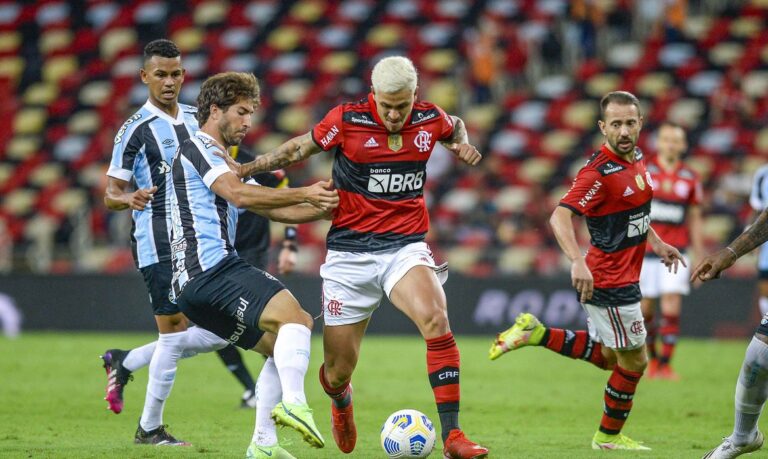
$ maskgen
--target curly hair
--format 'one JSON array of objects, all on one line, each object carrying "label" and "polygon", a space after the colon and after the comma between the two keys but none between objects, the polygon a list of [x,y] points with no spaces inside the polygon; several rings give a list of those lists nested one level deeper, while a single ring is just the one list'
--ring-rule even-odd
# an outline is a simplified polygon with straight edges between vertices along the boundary
[{"label": "curly hair", "polygon": [[211,106],[215,105],[224,111],[242,99],[253,101],[254,105],[258,106],[260,102],[260,91],[258,79],[252,73],[234,72],[225,72],[210,77],[202,84],[197,100],[198,109],[196,117],[200,126],[203,126],[210,116]]}]

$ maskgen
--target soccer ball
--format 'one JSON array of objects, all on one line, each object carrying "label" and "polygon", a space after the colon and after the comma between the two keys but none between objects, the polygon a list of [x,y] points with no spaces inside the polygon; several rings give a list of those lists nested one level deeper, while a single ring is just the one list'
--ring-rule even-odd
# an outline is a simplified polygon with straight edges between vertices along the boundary
[{"label": "soccer ball", "polygon": [[382,448],[390,458],[425,458],[432,452],[436,439],[435,430],[433,424],[427,416],[417,410],[405,409],[391,414],[383,425],[380,436]]}]

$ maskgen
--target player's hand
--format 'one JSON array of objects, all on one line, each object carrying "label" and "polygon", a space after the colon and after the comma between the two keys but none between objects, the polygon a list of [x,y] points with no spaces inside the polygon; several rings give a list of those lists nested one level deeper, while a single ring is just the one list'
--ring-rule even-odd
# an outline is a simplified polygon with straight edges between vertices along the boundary
[{"label": "player's hand", "polygon": [[141,189],[137,190],[130,194],[130,198],[128,204],[131,209],[140,211],[144,210],[148,202],[152,201],[154,193],[158,190],[157,185],[147,189]]},{"label": "player's hand", "polygon": [[655,247],[653,247],[654,252],[661,258],[660,262],[664,264],[668,268],[669,272],[674,272],[676,275],[680,262],[683,266],[687,267],[686,263],[679,251],[674,247],[668,244],[662,242]]},{"label": "player's hand", "polygon": [[327,212],[336,208],[339,203],[339,199],[338,192],[333,187],[333,180],[326,181],[321,181],[304,188],[305,196],[304,201],[322,210]]},{"label": "player's hand", "polygon": [[226,149],[222,149],[222,151],[213,151],[214,155],[224,159],[227,165],[234,175],[235,174],[240,179],[244,178],[242,164],[239,163],[228,154],[225,154]]},{"label": "player's hand", "polygon": [[733,252],[725,248],[717,252],[704,258],[695,269],[691,276],[691,281],[698,279],[704,282],[719,278],[722,272],[734,264],[738,257]]},{"label": "player's hand", "polygon": [[279,274],[289,274],[293,272],[295,268],[297,261],[297,252],[287,247],[283,246],[279,254],[278,261],[278,270]]},{"label": "player's hand", "polygon": [[580,302],[585,303],[592,298],[594,287],[594,282],[593,277],[583,257],[580,257],[573,261],[571,267],[572,286],[580,293]]},{"label": "player's hand", "polygon": [[477,165],[482,158],[482,156],[474,146],[470,144],[462,144],[452,143],[452,144],[443,145],[461,160],[467,164],[473,166]]}]

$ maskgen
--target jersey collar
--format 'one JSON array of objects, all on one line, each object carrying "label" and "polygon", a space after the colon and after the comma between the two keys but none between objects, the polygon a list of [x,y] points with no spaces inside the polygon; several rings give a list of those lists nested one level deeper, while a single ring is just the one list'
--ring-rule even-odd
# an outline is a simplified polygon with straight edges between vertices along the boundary
[{"label": "jersey collar", "polygon": [[175,119],[157,107],[148,100],[147,100],[143,107],[145,109],[154,115],[159,117],[174,124],[184,124],[183,112],[182,107],[178,105],[177,115]]}]

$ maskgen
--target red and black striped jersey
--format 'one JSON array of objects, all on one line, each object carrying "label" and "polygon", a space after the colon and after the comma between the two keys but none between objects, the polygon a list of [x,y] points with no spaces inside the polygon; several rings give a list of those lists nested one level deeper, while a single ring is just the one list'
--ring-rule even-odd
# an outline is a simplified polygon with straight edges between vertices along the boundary
[{"label": "red and black striped jersey", "polygon": [[345,103],[334,108],[310,131],[314,142],[325,151],[331,151],[335,154],[332,175],[340,200],[339,207],[334,211],[332,224],[327,237],[327,247],[332,250],[356,252],[372,252],[402,247],[410,243],[423,241],[429,226],[429,219],[422,191],[426,180],[426,164],[436,143],[452,137],[454,128],[453,121],[441,108],[429,102],[416,102],[400,133],[388,133],[377,113],[373,95],[369,94],[368,98],[356,103]]},{"label": "red and black striped jersey", "polygon": [[635,303],[642,299],[638,283],[650,221],[651,202],[653,195],[650,175],[647,171],[641,150],[635,149],[635,162],[628,163],[603,145],[578,173],[571,188],[562,199],[559,205],[567,208],[579,215],[584,215],[591,238],[591,246],[586,256],[586,262],[594,278],[594,292],[590,303],[601,306],[615,306]]},{"label": "red and black striped jersey", "polygon": [[653,228],[663,241],[681,250],[686,249],[690,243],[689,232],[685,222],[689,207],[700,204],[702,197],[702,189],[695,173],[681,162],[673,171],[667,171],[661,166],[657,157],[648,163],[648,168],[653,182],[654,195],[652,203],[651,222]]}]

